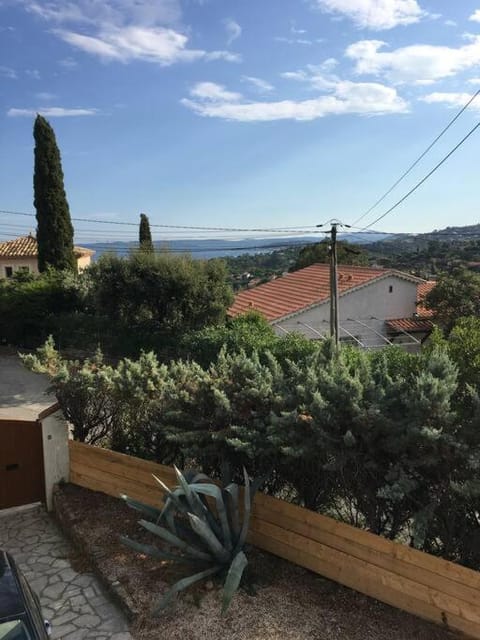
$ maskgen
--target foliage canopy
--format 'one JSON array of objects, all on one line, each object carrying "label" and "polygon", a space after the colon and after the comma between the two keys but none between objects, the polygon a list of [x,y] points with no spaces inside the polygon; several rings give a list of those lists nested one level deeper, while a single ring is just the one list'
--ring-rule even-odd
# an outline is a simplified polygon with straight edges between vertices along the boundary
[{"label": "foliage canopy", "polygon": [[61,270],[76,270],[76,263],[73,244],[73,227],[71,222],[69,208],[64,187],[64,179],[60,154],[53,129],[43,116],[37,115],[34,126],[33,134],[35,139],[34,160],[34,205],[36,210],[37,226],[38,258],[38,268],[41,273],[49,267]]}]

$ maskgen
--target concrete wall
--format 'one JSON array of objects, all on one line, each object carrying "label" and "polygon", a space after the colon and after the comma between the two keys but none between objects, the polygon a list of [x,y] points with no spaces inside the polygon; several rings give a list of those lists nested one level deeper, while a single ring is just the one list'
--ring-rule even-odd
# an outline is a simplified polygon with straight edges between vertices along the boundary
[{"label": "concrete wall", "polygon": [[[28,267],[31,273],[38,273],[38,262],[36,257],[25,257],[21,258],[15,257],[10,258],[0,257],[0,278],[5,278],[6,276],[5,267],[12,267],[14,272],[23,267]],[[91,264],[91,255],[87,256],[81,256],[77,258],[77,267],[80,272]]]},{"label": "concrete wall", "polygon": [[[372,283],[352,292],[348,292],[340,296],[339,303],[339,310],[340,326],[358,338],[365,346],[374,347],[380,347],[388,344],[374,331],[386,336],[385,320],[399,318],[412,317],[416,310],[417,284],[392,275]],[[300,332],[312,339],[319,339],[319,333],[323,335],[329,335],[330,304],[326,303],[274,324],[274,329],[278,335],[286,335],[282,329]],[[346,331],[340,329],[340,338],[348,338]],[[369,326],[367,328],[354,321],[359,321]],[[309,325],[311,329],[305,326]]]},{"label": "concrete wall", "polygon": [[91,264],[91,256],[89,255],[87,256],[81,256],[77,258],[77,265],[78,271],[82,271]]},{"label": "concrete wall", "polygon": [[34,273],[38,273],[38,268],[37,259],[34,257],[10,258],[4,257],[0,257],[0,278],[5,278],[6,276],[5,267],[12,267],[14,272],[23,267],[28,267],[30,272]]},{"label": "concrete wall", "polygon": [[62,412],[59,410],[40,420],[42,430],[42,434],[44,458],[45,482],[46,504],[49,511],[52,509],[52,491],[54,484],[62,480],[68,481],[69,477],[69,452],[68,448],[69,430],[68,425],[63,416]]}]

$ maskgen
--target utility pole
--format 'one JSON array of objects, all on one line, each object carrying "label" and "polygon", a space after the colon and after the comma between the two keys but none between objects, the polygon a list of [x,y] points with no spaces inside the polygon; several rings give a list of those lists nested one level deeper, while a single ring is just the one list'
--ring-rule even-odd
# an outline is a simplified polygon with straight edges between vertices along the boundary
[{"label": "utility pole", "polygon": [[[331,221],[330,238],[330,296],[330,334],[334,339],[336,347],[339,343],[339,301],[337,259],[337,235],[338,227],[341,226],[349,227],[350,226],[337,221]],[[317,227],[321,227],[324,225],[317,225]]]},{"label": "utility pole", "polygon": [[338,284],[337,261],[337,229],[338,223],[332,223],[331,228],[331,260],[330,264],[331,274],[330,276],[331,280],[331,289],[330,293],[331,299],[331,311],[333,308],[333,327],[331,324],[331,334],[334,338],[336,346],[338,346],[339,340],[339,307]]}]

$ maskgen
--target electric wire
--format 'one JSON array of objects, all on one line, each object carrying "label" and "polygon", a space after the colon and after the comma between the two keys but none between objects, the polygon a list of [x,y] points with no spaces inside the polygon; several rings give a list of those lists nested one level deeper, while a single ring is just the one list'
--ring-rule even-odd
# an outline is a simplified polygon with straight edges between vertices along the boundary
[{"label": "electric wire", "polygon": [[[238,227],[226,227],[204,226],[183,225],[161,224],[150,223],[150,228],[181,229],[207,231],[242,232],[259,232],[282,233],[289,230],[298,230],[294,232],[300,234],[301,230],[299,226],[291,227],[244,228]],[[71,221],[94,223],[98,224],[123,225],[139,227],[139,223],[135,222],[106,220],[102,220],[87,218],[71,217]],[[35,217],[35,214],[31,213],[0,209],[0,213],[32,217]],[[313,230],[308,233],[325,233]]]},{"label": "electric wire", "polygon": [[393,184],[375,203],[353,222],[354,226],[363,219],[381,203],[410,173],[420,162],[451,127],[457,120],[468,108],[480,93],[480,89],[478,89],[468,101],[435,138],[422,153]]},{"label": "electric wire", "polygon": [[435,165],[433,169],[429,172],[412,188],[408,192],[386,211],[372,222],[364,227],[363,230],[367,230],[375,224],[384,218],[406,200],[410,196],[434,174],[468,139],[480,126],[480,122],[478,122],[453,148]]}]

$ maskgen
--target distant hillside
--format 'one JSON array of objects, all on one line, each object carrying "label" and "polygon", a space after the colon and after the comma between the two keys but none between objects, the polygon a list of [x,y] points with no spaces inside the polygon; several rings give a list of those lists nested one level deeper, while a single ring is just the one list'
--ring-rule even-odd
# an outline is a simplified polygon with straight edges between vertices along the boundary
[{"label": "distant hillside", "polygon": [[472,268],[480,259],[480,224],[465,226],[455,226],[420,234],[398,234],[363,246],[370,253],[370,260],[384,267],[396,268],[426,278],[436,278],[439,273],[459,267]]},{"label": "distant hillside", "polygon": [[[308,236],[284,238],[249,238],[238,240],[206,239],[202,240],[194,239],[183,239],[166,241],[154,241],[155,250],[162,251],[168,250],[174,253],[191,253],[194,258],[205,259],[229,256],[233,257],[245,254],[253,254],[268,253],[279,250],[318,242],[324,239],[324,235],[319,236]],[[108,252],[113,252],[119,255],[126,255],[137,247],[137,243],[117,241],[109,243],[82,243],[82,245],[95,251],[95,259]],[[368,244],[389,237],[385,234],[356,233],[341,235],[342,239],[354,243]]]}]

